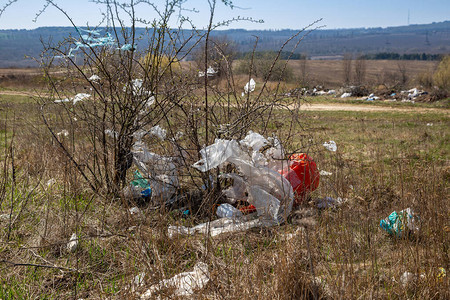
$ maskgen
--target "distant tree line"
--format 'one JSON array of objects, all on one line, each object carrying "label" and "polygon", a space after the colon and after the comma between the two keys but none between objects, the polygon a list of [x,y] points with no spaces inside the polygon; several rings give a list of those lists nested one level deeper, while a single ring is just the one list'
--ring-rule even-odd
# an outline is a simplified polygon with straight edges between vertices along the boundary
[{"label": "distant tree line", "polygon": [[391,52],[380,52],[382,53],[368,54],[364,55],[363,57],[364,59],[373,60],[410,60],[433,61],[437,61],[442,59],[443,55],[441,54],[434,54],[420,53],[406,54],[402,54]]}]

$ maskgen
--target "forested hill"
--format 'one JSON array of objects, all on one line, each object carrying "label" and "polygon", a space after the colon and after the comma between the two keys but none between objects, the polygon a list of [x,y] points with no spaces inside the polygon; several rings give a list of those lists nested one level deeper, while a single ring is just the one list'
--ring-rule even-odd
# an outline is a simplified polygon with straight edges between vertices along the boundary
[{"label": "forested hill", "polygon": [[[450,21],[421,25],[413,25],[397,27],[375,28],[335,29],[331,30],[323,29],[312,31],[303,39],[296,51],[298,53],[304,53],[311,58],[338,57],[347,52],[366,54],[373,54],[382,52],[403,54],[416,53],[439,54],[450,53]],[[42,43],[50,42],[54,44],[72,35],[76,36],[75,29],[68,27],[45,27],[32,30],[0,30],[0,67],[21,67],[37,65],[30,57],[38,58],[43,48]],[[296,30],[252,30],[234,29],[215,31],[213,35],[221,37],[225,36],[236,44],[236,51],[243,52],[252,51],[255,43],[255,35],[258,39],[258,51],[269,51],[278,50],[285,41],[297,32]],[[140,40],[137,46],[139,51],[145,44],[145,40]],[[143,33],[145,29],[138,29],[138,34]],[[290,50],[292,46],[288,46],[285,50]]]}]

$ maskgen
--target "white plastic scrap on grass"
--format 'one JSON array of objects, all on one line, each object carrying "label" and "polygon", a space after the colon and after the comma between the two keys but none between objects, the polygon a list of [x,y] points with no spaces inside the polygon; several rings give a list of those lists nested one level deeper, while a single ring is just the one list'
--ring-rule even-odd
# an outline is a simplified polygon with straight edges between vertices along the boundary
[{"label": "white plastic scrap on grass", "polygon": [[254,91],[256,87],[256,83],[252,77],[249,82],[244,86],[244,89],[245,93],[249,93]]},{"label": "white plastic scrap on grass", "polygon": [[350,97],[353,95],[350,93],[344,93],[339,97],[341,98],[345,98]]},{"label": "white plastic scrap on grass", "polygon": [[56,134],[58,135],[56,136],[61,136],[61,135],[66,137],[70,134],[69,133],[66,129],[64,129]]},{"label": "white plastic scrap on grass", "polygon": [[210,274],[208,270],[208,265],[202,262],[198,262],[194,267],[193,271],[180,273],[169,279],[165,279],[156,284],[152,286],[145,292],[141,295],[140,299],[154,299],[161,290],[165,289],[169,289],[173,290],[173,295],[177,297],[188,297],[192,295],[195,290],[199,290],[203,288],[209,282],[210,278]]},{"label": "white plastic scrap on grass", "polygon": [[92,82],[96,82],[100,81],[101,78],[97,75],[95,74],[91,76],[88,80]]},{"label": "white plastic scrap on grass", "polygon": [[332,152],[336,152],[337,150],[337,146],[335,142],[334,141],[330,141],[328,142],[324,142],[323,145],[326,149]]},{"label": "white plastic scrap on grass", "polygon": [[[211,77],[217,74],[219,72],[215,70],[215,69],[210,66],[209,66],[206,72],[207,76],[210,77]],[[199,77],[203,77],[205,76],[205,72],[201,71],[199,71],[198,74]]]},{"label": "white plastic scrap on grass", "polygon": [[73,102],[73,104],[74,106],[77,102],[82,101],[91,97],[91,95],[86,93],[77,93],[73,98],[69,98],[63,99],[54,100],[54,103],[58,103]]},{"label": "white plastic scrap on grass", "polygon": [[73,233],[67,245],[67,250],[70,252],[75,252],[78,246],[78,238],[76,233]]},{"label": "white plastic scrap on grass", "polygon": [[234,200],[242,194],[243,189],[242,182],[245,186],[245,191],[248,195],[247,199],[250,204],[254,205],[261,220],[263,225],[267,226],[271,226],[285,222],[288,214],[291,212],[294,197],[293,188],[287,179],[277,172],[280,167],[280,162],[274,162],[272,157],[266,155],[278,155],[283,152],[281,144],[275,137],[272,141],[278,144],[268,151],[265,156],[257,151],[250,153],[254,146],[258,150],[265,144],[270,142],[260,135],[250,131],[248,135],[239,143],[235,140],[228,140],[216,139],[215,143],[202,149],[200,152],[202,159],[192,166],[204,172],[220,166],[225,163],[230,163],[234,165],[239,172],[231,175],[224,175],[232,178],[241,177],[242,180],[235,180],[235,186],[225,190],[225,194],[231,195]]},{"label": "white plastic scrap on grass", "polygon": [[332,174],[333,173],[323,170],[322,169],[319,173],[320,176],[331,176]]}]

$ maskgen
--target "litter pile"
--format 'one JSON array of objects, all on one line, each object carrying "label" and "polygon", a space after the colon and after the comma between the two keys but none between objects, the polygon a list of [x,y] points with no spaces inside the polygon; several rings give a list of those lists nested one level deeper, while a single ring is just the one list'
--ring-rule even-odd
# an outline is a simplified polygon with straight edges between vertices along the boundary
[{"label": "litter pile", "polygon": [[[309,156],[303,153],[291,155],[288,160],[284,159],[285,152],[279,140],[275,137],[266,139],[260,134],[250,131],[245,138],[239,141],[233,140],[216,139],[215,143],[204,148],[199,152],[202,158],[192,166],[203,172],[222,166],[231,165],[237,170],[232,173],[222,173],[219,178],[232,180],[233,184],[222,192],[228,201],[217,208],[217,215],[222,219],[188,228],[181,226],[170,226],[169,231],[169,236],[182,235],[188,235],[196,233],[208,233],[212,236],[226,232],[249,229],[258,226],[272,226],[285,223],[294,203],[301,203],[319,184],[319,173],[315,163]],[[250,204],[240,209],[235,207],[240,201]],[[260,152],[263,147],[268,148],[266,151]],[[243,213],[251,213],[244,217]]]}]

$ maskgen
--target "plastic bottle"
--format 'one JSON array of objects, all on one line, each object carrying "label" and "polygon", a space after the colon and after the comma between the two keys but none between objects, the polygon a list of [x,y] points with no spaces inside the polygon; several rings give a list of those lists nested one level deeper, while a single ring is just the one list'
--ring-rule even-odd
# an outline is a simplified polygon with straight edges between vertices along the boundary
[{"label": "plastic bottle", "polygon": [[221,218],[227,217],[230,218],[236,218],[241,217],[243,216],[242,212],[233,206],[227,203],[226,203],[219,205],[216,211],[216,215]]}]

